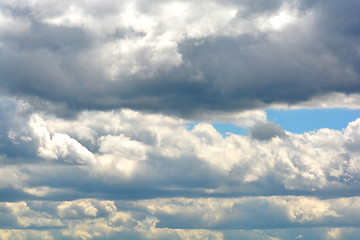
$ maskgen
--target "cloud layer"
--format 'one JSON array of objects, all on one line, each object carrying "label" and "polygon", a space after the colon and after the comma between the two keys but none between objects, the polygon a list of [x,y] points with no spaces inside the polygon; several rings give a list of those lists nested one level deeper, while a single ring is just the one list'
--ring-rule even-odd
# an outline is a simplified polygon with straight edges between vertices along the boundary
[{"label": "cloud layer", "polygon": [[[355,239],[358,232],[359,213],[360,209],[358,197],[329,200],[322,200],[306,197],[243,197],[245,198],[217,199],[186,199],[182,198],[147,200],[126,202],[122,201],[109,201],[89,199],[81,199],[74,201],[57,202],[37,201],[10,203],[0,203],[0,213],[13,222],[1,223],[3,227],[11,224],[20,228],[29,228],[25,230],[0,230],[0,237],[7,239],[7,237],[25,237],[31,239],[39,238],[46,239],[56,239],[61,236],[61,239],[104,239],[116,239],[130,237],[134,239],[223,239],[236,239],[236,234],[247,239],[271,239],[276,233],[279,225],[284,226],[290,230],[309,225],[315,226],[343,224],[351,226],[347,228],[323,228],[318,236],[322,239],[335,239],[344,237],[348,239]],[[287,229],[280,234],[286,238],[306,238],[315,235],[303,230],[295,230],[293,234]],[[260,227],[274,230],[258,231],[251,230]],[[263,218],[272,218],[272,221],[264,221]],[[39,229],[47,229],[47,231],[39,231]],[[235,230],[240,228],[244,230]]]},{"label": "cloud layer", "polygon": [[71,109],[104,109],[124,107],[142,110],[159,111],[184,116],[195,115],[202,111],[234,111],[265,106],[270,103],[292,104],[335,92],[347,94],[358,93],[360,89],[359,72],[359,50],[357,25],[359,18],[356,10],[359,6],[358,1],[336,2],[279,1],[197,1],[154,1],[150,4],[143,1],[94,1],[90,3],[85,1],[45,1],[4,1],[1,8],[0,63],[2,67],[0,78],[4,91],[22,96],[29,96],[64,104]]},{"label": "cloud layer", "polygon": [[[264,186],[271,187],[272,193],[282,194],[299,191],[316,191],[336,195],[338,191],[351,195],[356,194],[356,188],[359,177],[359,153],[360,137],[359,133],[360,123],[359,118],[342,131],[327,129],[299,134],[284,131],[281,127],[270,122],[259,122],[253,125],[248,136],[231,134],[225,138],[209,123],[201,122],[189,130],[184,119],[167,117],[162,115],[148,114],[127,110],[103,112],[96,111],[84,112],[74,119],[66,119],[36,114],[25,115],[25,111],[20,103],[13,102],[18,110],[17,114],[4,121],[14,124],[2,130],[2,150],[4,162],[12,165],[18,162],[28,164],[20,169],[26,168],[29,176],[38,176],[35,185],[50,185],[49,178],[56,184],[61,181],[62,174],[83,174],[84,179],[79,181],[87,181],[102,192],[102,184],[111,186],[116,182],[117,187],[127,188],[128,184],[150,190],[157,196],[191,194],[206,195],[210,193],[217,194],[264,194]],[[240,188],[248,184],[249,189]],[[46,168],[51,169],[47,174]],[[54,170],[58,175],[53,175]]]},{"label": "cloud layer", "polygon": [[[324,229],[309,234],[305,239],[311,239],[318,233],[325,239],[332,234],[353,237],[358,233],[359,212],[358,203],[360,128],[360,119],[352,122],[342,131],[326,129],[300,134],[293,134],[270,122],[258,122],[251,127],[249,135],[234,135],[222,136],[210,123],[202,122],[189,129],[185,120],[157,114],[142,113],[128,109],[114,111],[85,111],[75,118],[67,119],[39,113],[32,113],[30,106],[21,101],[5,97],[1,103],[2,114],[1,121],[12,124],[1,128],[1,210],[5,220],[2,224],[2,239],[14,239],[24,235],[27,239],[48,238],[114,239],[129,236],[135,239],[189,239],[236,239],[237,234],[252,239],[269,239],[273,236],[281,236],[276,231],[258,232],[253,229],[284,229],[283,234],[296,237],[302,234],[295,229],[315,227]],[[9,230],[13,228],[24,230]]]}]

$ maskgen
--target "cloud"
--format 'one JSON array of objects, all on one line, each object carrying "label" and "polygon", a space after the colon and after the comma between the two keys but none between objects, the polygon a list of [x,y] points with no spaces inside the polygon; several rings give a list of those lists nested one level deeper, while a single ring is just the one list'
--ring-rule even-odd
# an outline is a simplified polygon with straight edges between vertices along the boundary
[{"label": "cloud", "polygon": [[[326,200],[321,200],[309,197],[281,196],[271,197],[257,197],[229,199],[182,199],[144,200],[139,202],[140,206],[144,207],[152,214],[158,217],[160,221],[157,225],[163,227],[177,228],[179,225],[183,228],[228,228],[232,229],[275,228],[280,225],[290,227],[305,225],[311,223],[312,227],[319,223],[324,224],[331,224],[346,220],[349,224],[358,217],[346,211],[351,209],[357,212],[357,205],[352,203],[357,200],[357,197]],[[352,216],[345,217],[345,211]]]},{"label": "cloud", "polygon": [[37,148],[31,140],[30,134],[28,134],[28,128],[26,125],[29,119],[29,115],[31,114],[30,105],[24,101],[17,101],[16,99],[7,97],[2,97],[0,100],[0,121],[1,125],[0,130],[0,145],[1,153],[11,158],[18,157],[25,157],[29,156],[32,157],[36,156],[36,152],[33,151]]},{"label": "cloud", "polygon": [[272,1],[268,3],[201,1],[194,6],[193,2],[156,1],[150,6],[142,1],[115,3],[107,1],[89,3],[81,1],[72,4],[68,2],[24,3],[7,1],[2,4],[1,17],[13,23],[15,34],[4,30],[1,36],[1,49],[0,62],[3,67],[1,80],[4,91],[24,97],[29,96],[57,103],[64,103],[70,109],[107,109],[120,106],[141,110],[147,110],[184,116],[194,116],[202,112],[222,111],[231,112],[264,107],[271,103],[293,104],[332,93],[345,95],[357,93],[359,88],[358,55],[358,45],[356,40],[356,13],[350,10],[357,7],[357,1],[350,1],[342,5],[332,2],[325,6],[319,3],[311,4],[292,1]]},{"label": "cloud", "polygon": [[12,218],[14,222],[5,223],[5,225],[13,227],[15,226],[28,228],[27,227],[35,228],[38,227],[58,227],[63,225],[59,219],[52,219],[50,215],[46,213],[39,212],[31,210],[26,202],[18,202],[16,203],[1,203],[1,208],[3,209],[3,213],[4,219],[11,220]]},{"label": "cloud", "polygon": [[356,93],[347,95],[342,93],[331,93],[324,95],[320,96],[316,96],[313,98],[307,101],[301,102],[297,104],[292,105],[276,104],[272,105],[272,108],[279,109],[309,109],[314,108],[318,109],[327,108],[339,108],[354,109],[358,109],[360,108],[358,103],[360,100],[360,95]]},{"label": "cloud", "polygon": [[[292,133],[267,120],[265,109],[336,108],[359,109],[359,2],[354,0],[340,2],[331,0],[325,4],[320,1],[267,0],[249,1],[147,1],[16,1],[4,0],[0,7],[0,239],[240,239],[356,239],[360,232],[359,201],[360,117],[341,130],[324,128],[299,134]],[[224,122],[250,129],[247,135],[228,134],[224,137],[211,123]]]},{"label": "cloud", "polygon": [[65,162],[79,164],[90,163],[95,161],[93,154],[84,147],[74,139],[73,139],[66,134],[55,133],[52,137],[47,129],[45,122],[38,116],[34,115],[31,119],[29,124],[33,132],[34,137],[39,141],[38,155],[43,158],[48,159],[61,159]]},{"label": "cloud", "polygon": [[274,137],[279,136],[277,137],[282,137],[286,136],[286,134],[284,130],[282,129],[280,125],[277,125],[271,122],[258,122],[254,124],[250,130],[250,135],[254,138],[260,140],[269,140]]},{"label": "cloud", "polygon": [[350,122],[344,134],[346,139],[346,143],[345,144],[347,148],[351,151],[357,151],[356,148],[357,150],[359,145],[360,147],[360,143],[359,124],[359,119],[356,120],[352,122]]},{"label": "cloud", "polygon": [[[300,228],[304,239],[310,239],[316,235],[305,228],[310,224],[318,227],[341,224],[340,228],[323,228],[322,236],[356,236],[359,212],[358,197],[323,200],[311,197],[281,196],[273,196],[271,197],[249,197],[216,199],[212,198],[169,198],[134,201],[108,201],[93,199],[80,199],[73,201],[57,202],[38,201],[11,203],[0,203],[0,210],[7,219],[13,219],[14,223],[10,223],[17,226],[27,226],[29,230],[1,230],[2,235],[21,234],[27,235],[41,226],[42,230],[41,234],[47,236],[51,239],[63,238],[68,239],[97,239],[101,238],[114,239],[125,236],[134,239],[165,239],[170,237],[174,239],[236,239],[230,236],[234,233],[252,239],[256,236],[260,239],[267,239],[276,232],[279,226],[286,226],[287,229]],[[293,233],[284,229],[281,235]],[[258,228],[265,228],[269,230],[254,230]],[[355,227],[353,231],[345,226]],[[58,210],[54,212],[54,208]]]},{"label": "cloud", "polygon": [[[258,122],[251,127],[249,136],[232,134],[224,137],[209,123],[201,122],[189,130],[184,119],[123,109],[105,112],[101,111],[84,111],[75,118],[65,119],[47,115],[31,114],[24,118],[4,112],[4,116],[9,116],[8,122],[21,121],[15,126],[11,125],[3,130],[7,138],[2,138],[13,155],[3,151],[1,172],[4,177],[2,187],[17,190],[34,199],[73,199],[93,196],[101,196],[105,198],[152,198],[174,196],[235,196],[267,194],[283,195],[290,194],[324,197],[353,196],[357,195],[356,186],[359,179],[358,161],[359,157],[358,147],[359,143],[358,131],[359,120],[352,122],[342,131],[326,129],[298,134],[286,132],[279,126],[269,122]],[[16,141],[23,141],[29,149],[27,154],[17,150],[24,147]],[[11,130],[17,133],[16,137],[7,133]],[[7,112],[14,113],[11,107]],[[14,101],[14,105],[22,103]]]}]

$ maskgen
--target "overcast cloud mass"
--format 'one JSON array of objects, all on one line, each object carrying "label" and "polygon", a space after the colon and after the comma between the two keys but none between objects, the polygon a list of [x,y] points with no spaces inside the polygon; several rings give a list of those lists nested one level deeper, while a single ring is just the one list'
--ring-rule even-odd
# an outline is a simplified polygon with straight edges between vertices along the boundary
[{"label": "overcast cloud mass", "polygon": [[[214,239],[218,240],[253,239],[327,239],[358,239],[360,235],[360,117],[341,130],[324,128],[298,134],[284,130],[281,126],[267,120],[265,109],[337,108],[360,109],[360,2],[356,0],[335,1],[305,0],[243,0],[181,1],[159,0],[106,1],[1,0],[0,8],[0,239]],[[246,135],[230,133],[223,135],[213,127],[212,122],[225,122],[249,129]]]}]

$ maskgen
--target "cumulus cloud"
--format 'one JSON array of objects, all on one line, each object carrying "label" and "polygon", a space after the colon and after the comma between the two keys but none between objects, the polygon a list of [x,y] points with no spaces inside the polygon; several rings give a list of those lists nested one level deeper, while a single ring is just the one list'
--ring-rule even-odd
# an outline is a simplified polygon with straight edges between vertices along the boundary
[{"label": "cumulus cloud", "polygon": [[52,137],[47,129],[45,122],[38,116],[34,115],[31,119],[29,125],[33,132],[34,137],[38,139],[39,142],[38,155],[43,158],[48,159],[60,159],[66,162],[78,164],[90,163],[95,160],[91,152],[89,151],[74,139],[73,139],[66,134],[55,133]]},{"label": "cumulus cloud", "polygon": [[[196,228],[217,228],[252,229],[261,226],[264,228],[273,228],[279,225],[287,225],[298,226],[305,225],[311,222],[313,226],[327,222],[329,224],[336,222],[347,221],[351,218],[354,222],[358,218],[347,210],[351,209],[355,212],[359,212],[358,204],[353,204],[357,199],[357,197],[326,200],[320,200],[312,197],[278,196],[271,197],[250,197],[231,199],[186,199],[178,198],[174,199],[150,200],[139,201],[139,205],[146,209],[159,218],[158,226],[177,228],[180,224],[182,228],[190,228],[196,226]],[[270,217],[274,221],[267,221]],[[347,213],[351,215],[346,217]]]},{"label": "cumulus cloud", "polygon": [[[11,159],[11,165],[2,167],[1,171],[12,180],[3,180],[3,187],[14,188],[36,197],[51,198],[59,194],[64,196],[83,197],[93,191],[105,196],[113,194],[119,198],[128,197],[141,198],[138,191],[143,191],[143,197],[179,196],[190,196],[194,194],[201,196],[255,194],[264,194],[264,187],[273,194],[298,194],[304,190],[308,195],[323,196],[337,196],[337,194],[356,195],[356,185],[359,179],[359,139],[358,134],[359,120],[352,122],[344,130],[321,129],[317,131],[298,134],[284,131],[281,127],[270,122],[257,122],[251,127],[249,136],[232,134],[224,137],[209,123],[201,122],[189,130],[186,125],[186,120],[155,114],[142,113],[127,109],[107,112],[97,111],[84,111],[77,118],[67,119],[35,114],[23,119],[22,126],[28,127],[22,133],[32,140],[24,141],[32,147],[32,154],[25,156],[19,151],[17,163]],[[7,140],[11,151],[22,148],[21,144]],[[1,161],[6,162],[9,154],[5,151]],[[20,132],[17,128],[11,127],[14,132]],[[7,134],[7,138],[11,140],[13,136]],[[26,165],[32,158],[36,160]],[[130,191],[129,187],[139,190]],[[68,180],[61,178],[65,174]]]},{"label": "cumulus cloud", "polygon": [[[8,222],[6,223],[21,227],[25,224],[29,230],[1,230],[0,235],[7,236],[22,234],[32,240],[31,236],[39,225],[46,229],[40,234],[51,239],[63,238],[68,239],[98,239],[102,238],[113,239],[124,237],[129,237],[133,239],[236,239],[234,233],[239,234],[246,239],[269,239],[278,230],[252,230],[258,228],[276,229],[280,226],[286,226],[291,229],[305,227],[309,224],[319,227],[337,224],[348,224],[353,227],[357,227],[359,212],[358,197],[342,198],[323,200],[311,197],[281,196],[274,196],[270,197],[249,197],[216,199],[212,198],[169,198],[134,201],[108,201],[93,199],[83,199],[61,202],[37,201],[13,203],[0,203],[0,210],[7,219],[13,219],[14,223]],[[343,227],[337,228],[324,228],[320,235],[324,238],[328,236],[347,237],[356,236],[358,231]],[[303,239],[311,239],[315,234],[302,229]],[[54,206],[58,211],[53,212]],[[273,221],[266,221],[269,217]],[[215,229],[223,229],[221,232]],[[288,234],[292,233],[284,231]]]}]

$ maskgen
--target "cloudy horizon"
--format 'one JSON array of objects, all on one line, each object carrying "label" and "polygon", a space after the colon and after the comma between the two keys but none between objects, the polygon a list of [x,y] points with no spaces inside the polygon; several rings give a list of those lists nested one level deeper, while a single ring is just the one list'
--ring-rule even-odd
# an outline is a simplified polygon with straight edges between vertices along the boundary
[{"label": "cloudy horizon", "polygon": [[0,239],[212,239],[221,240],[244,239],[325,239],[356,240],[360,234],[360,40],[360,3],[355,0],[338,1],[254,0],[173,1],[169,0],[137,1],[39,1],[3,0],[0,6]]}]

